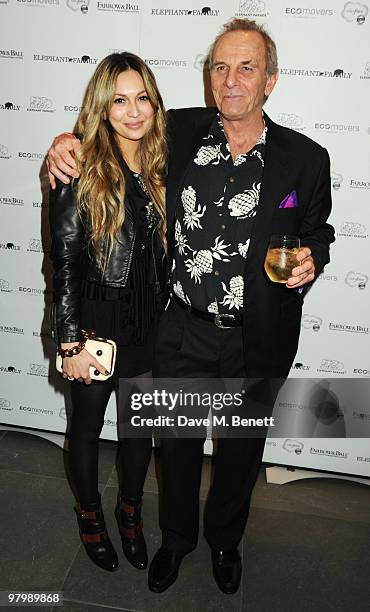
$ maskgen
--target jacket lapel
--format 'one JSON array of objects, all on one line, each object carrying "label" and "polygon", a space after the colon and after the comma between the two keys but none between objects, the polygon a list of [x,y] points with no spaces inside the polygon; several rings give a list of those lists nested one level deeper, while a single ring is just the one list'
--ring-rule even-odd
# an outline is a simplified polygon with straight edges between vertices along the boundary
[{"label": "jacket lapel", "polygon": [[291,181],[290,177],[293,160],[287,152],[280,128],[265,115],[266,122],[268,127],[266,142],[265,159],[265,163],[260,192],[260,197],[253,225],[246,263],[247,274],[252,267],[251,265],[261,253],[261,248],[265,253],[270,236],[269,230],[274,212],[280,202],[288,192]]}]

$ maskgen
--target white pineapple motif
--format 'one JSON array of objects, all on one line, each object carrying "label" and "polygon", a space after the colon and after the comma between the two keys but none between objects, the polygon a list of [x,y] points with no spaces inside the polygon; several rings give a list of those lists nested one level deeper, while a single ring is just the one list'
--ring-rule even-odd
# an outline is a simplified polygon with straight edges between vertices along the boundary
[{"label": "white pineapple motif", "polygon": [[257,156],[260,161],[262,167],[264,167],[264,160],[260,151],[256,150],[254,150],[253,152],[252,150],[251,156]]},{"label": "white pineapple motif", "polygon": [[187,249],[190,248],[187,242],[187,237],[183,234],[182,234],[180,221],[179,223],[178,219],[175,224],[175,247],[177,247],[179,252],[181,255],[186,254]]},{"label": "white pineapple motif", "polygon": [[175,227],[175,240],[178,241],[181,235],[181,225],[179,221],[180,220],[176,220]]},{"label": "white pineapple motif", "polygon": [[211,247],[212,253],[214,258],[218,260],[220,260],[224,262],[228,262],[231,260],[227,257],[229,257],[233,256],[237,254],[236,252],[229,253],[228,254],[226,249],[232,245],[229,244],[225,245],[224,243],[224,239],[221,239],[221,236],[217,236],[215,240],[215,243],[213,247]]},{"label": "white pineapple motif", "polygon": [[213,261],[212,252],[209,250],[199,250],[201,251],[195,252],[192,259],[185,260],[185,264],[187,272],[189,272],[192,279],[194,279],[195,283],[201,283],[201,277],[203,274],[212,272],[213,266]]},{"label": "white pineapple motif", "polygon": [[226,160],[229,159],[229,155],[225,157],[221,151],[221,144],[217,144],[215,145],[209,145],[200,147],[194,160],[197,165],[204,166],[210,163],[213,165],[217,165],[220,163],[220,159]]},{"label": "white pineapple motif", "polygon": [[248,239],[244,244],[242,243],[238,243],[238,250],[240,255],[244,258],[248,257],[247,256],[248,249],[249,247],[250,239]]},{"label": "white pineapple motif", "polygon": [[190,300],[186,294],[185,294],[182,286],[179,280],[173,286],[173,290],[176,295],[186,303],[190,305]]},{"label": "white pineapple motif", "polygon": [[248,157],[257,156],[260,161],[262,167],[264,167],[264,160],[262,156],[261,152],[256,149],[249,153],[241,154],[240,154],[236,157],[234,162],[234,166],[239,166],[244,163],[247,159]]},{"label": "white pineapple motif", "polygon": [[203,229],[200,222],[200,218],[205,214],[206,206],[200,207],[202,206],[196,203],[196,192],[192,186],[187,186],[189,187],[183,189],[181,198],[184,210],[184,222],[187,229],[192,229],[196,228]]},{"label": "white pineapple motif", "polygon": [[239,166],[247,160],[248,154],[238,154],[234,161],[234,166]]},{"label": "white pineapple motif", "polygon": [[256,213],[255,208],[258,203],[260,190],[260,184],[253,183],[253,188],[249,190],[244,190],[243,193],[237,194],[231,199],[228,205],[230,211],[230,216],[235,217],[242,219],[255,216]]},{"label": "white pineapple motif", "polygon": [[203,249],[196,252],[195,250],[192,259],[185,260],[186,271],[190,273],[191,278],[195,280],[195,283],[201,283],[201,276],[206,273],[211,273],[213,269],[213,259],[220,261],[226,262],[230,261],[229,257],[237,255],[237,252],[228,253],[226,249],[232,245],[228,244],[224,245],[224,241],[220,236],[216,236],[214,246],[209,249]]},{"label": "white pineapple motif", "polygon": [[207,309],[208,311],[209,312],[213,314],[218,314],[219,311],[217,302],[215,299],[215,301],[208,305]]},{"label": "white pineapple motif", "polygon": [[222,287],[225,293],[224,299],[220,304],[229,306],[229,310],[235,308],[238,310],[243,307],[243,296],[244,284],[243,277],[240,275],[230,278],[230,289],[228,290],[224,282],[222,282]]},{"label": "white pineapple motif", "polygon": [[224,196],[221,196],[219,199],[219,200],[213,202],[213,204],[217,207],[222,207],[224,199]]}]

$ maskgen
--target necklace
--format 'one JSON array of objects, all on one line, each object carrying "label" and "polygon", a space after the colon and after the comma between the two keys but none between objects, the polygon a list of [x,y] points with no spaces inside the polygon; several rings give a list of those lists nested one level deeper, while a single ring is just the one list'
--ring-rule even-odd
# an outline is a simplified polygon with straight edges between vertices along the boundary
[{"label": "necklace", "polygon": [[148,197],[149,201],[145,206],[147,225],[148,230],[154,229],[152,228],[157,225],[159,220],[159,217],[150,198],[151,197],[148,189],[141,173],[137,173],[133,172],[133,176],[135,177],[139,184],[141,188]]}]

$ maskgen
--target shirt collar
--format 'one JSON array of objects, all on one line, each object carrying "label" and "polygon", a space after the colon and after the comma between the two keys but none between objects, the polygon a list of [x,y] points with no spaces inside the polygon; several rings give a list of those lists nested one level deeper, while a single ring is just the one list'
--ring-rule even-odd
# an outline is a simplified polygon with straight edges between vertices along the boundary
[{"label": "shirt collar", "polygon": [[220,113],[217,113],[210,127],[209,131],[209,135],[216,136],[219,140],[223,141],[227,141],[223,126],[221,118]]},{"label": "shirt collar", "polygon": [[[223,124],[221,118],[220,113],[217,114],[212,123],[208,134],[216,137],[223,142],[227,141],[227,139],[224,130]],[[255,146],[260,145],[265,145],[266,141],[267,130],[268,128],[263,116],[264,125],[264,129],[255,145]],[[252,151],[255,148],[253,147]]]}]

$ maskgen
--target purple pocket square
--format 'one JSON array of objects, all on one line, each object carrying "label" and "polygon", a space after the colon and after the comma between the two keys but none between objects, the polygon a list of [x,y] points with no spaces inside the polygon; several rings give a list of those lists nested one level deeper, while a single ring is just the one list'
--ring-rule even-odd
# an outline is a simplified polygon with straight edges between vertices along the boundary
[{"label": "purple pocket square", "polygon": [[299,205],[296,191],[294,190],[283,199],[279,206],[279,208],[297,208]]}]

